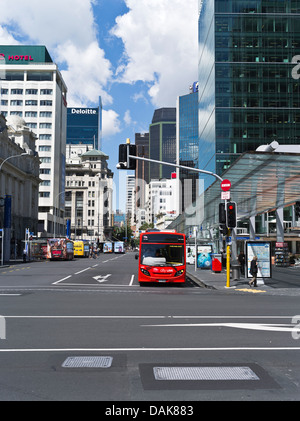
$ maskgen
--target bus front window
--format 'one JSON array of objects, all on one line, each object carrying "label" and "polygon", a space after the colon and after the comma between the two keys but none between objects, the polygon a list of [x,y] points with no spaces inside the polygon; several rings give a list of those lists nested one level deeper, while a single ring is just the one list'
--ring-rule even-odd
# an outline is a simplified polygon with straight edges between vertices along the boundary
[{"label": "bus front window", "polygon": [[143,244],[141,250],[141,264],[152,266],[162,266],[175,265],[175,266],[184,264],[184,246],[175,244]]}]

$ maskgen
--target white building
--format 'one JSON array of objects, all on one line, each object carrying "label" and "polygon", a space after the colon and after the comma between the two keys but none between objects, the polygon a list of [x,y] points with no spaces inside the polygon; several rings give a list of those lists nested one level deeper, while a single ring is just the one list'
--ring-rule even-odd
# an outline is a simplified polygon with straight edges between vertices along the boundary
[{"label": "white building", "polygon": [[113,186],[113,174],[110,170],[107,165],[108,156],[99,150],[92,149],[79,155],[73,154],[67,159],[66,172],[66,193],[65,218],[71,220],[71,239],[85,239],[91,241],[103,241],[110,236],[112,228],[112,208]]},{"label": "white building", "polygon": [[130,223],[131,227],[135,226],[135,199],[136,195],[135,192],[136,188],[135,181],[135,175],[127,175],[126,178],[126,213],[127,223]]},{"label": "white building", "polygon": [[39,189],[38,224],[38,234],[43,236],[52,235],[54,231],[54,220],[56,219],[58,233],[65,234],[63,192],[65,188],[65,165],[67,106],[66,98],[67,88],[58,69],[57,65],[53,62],[45,46],[38,46],[6,45],[0,46],[1,112],[8,118],[15,115],[23,118],[26,122],[26,126],[30,128],[38,137],[36,144],[40,159],[40,175],[41,181]]},{"label": "white building", "polygon": [[153,223],[155,228],[162,229],[166,228],[179,214],[179,196],[178,179],[173,179],[150,180],[148,191],[148,199],[146,205],[146,222]]}]

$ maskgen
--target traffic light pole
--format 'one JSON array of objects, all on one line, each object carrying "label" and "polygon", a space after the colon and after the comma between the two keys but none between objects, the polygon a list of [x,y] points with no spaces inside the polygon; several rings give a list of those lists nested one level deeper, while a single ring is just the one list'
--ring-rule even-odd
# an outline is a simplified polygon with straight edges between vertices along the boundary
[{"label": "traffic light pole", "polygon": [[221,181],[223,181],[223,178],[219,176],[219,175],[209,171],[199,169],[181,165],[177,164],[170,163],[162,161],[155,160],[148,158],[139,157],[131,155],[128,155],[128,160],[130,159],[134,159],[144,161],[165,165],[187,170],[206,174],[211,175],[220,180]]}]

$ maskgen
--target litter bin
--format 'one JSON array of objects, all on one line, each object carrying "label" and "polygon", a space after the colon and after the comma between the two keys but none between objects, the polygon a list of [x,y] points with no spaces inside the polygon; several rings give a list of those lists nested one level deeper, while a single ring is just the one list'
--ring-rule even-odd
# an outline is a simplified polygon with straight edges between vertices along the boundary
[{"label": "litter bin", "polygon": [[240,265],[238,264],[233,264],[231,265],[232,271],[232,279],[235,280],[240,280]]},{"label": "litter bin", "polygon": [[212,271],[215,272],[221,272],[222,270],[222,256],[221,254],[213,253],[211,254],[212,258]]}]

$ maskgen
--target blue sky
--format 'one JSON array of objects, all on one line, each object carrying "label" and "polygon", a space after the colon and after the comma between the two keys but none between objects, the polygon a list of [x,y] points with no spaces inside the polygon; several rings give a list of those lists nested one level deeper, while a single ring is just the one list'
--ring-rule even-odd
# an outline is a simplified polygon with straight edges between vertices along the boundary
[{"label": "blue sky", "polygon": [[102,151],[109,155],[109,166],[115,174],[116,193],[114,207],[124,208],[123,199],[119,199],[118,190],[123,188],[126,171],[119,171],[115,168],[118,161],[118,145],[130,138],[133,143],[136,132],[147,132],[155,109],[163,107],[175,107],[177,96],[189,93],[189,87],[197,78],[197,34],[198,0],[189,0],[185,2],[181,0],[42,0],[1,0],[0,29],[0,45],[11,44],[45,45],[54,61],[58,66],[68,87],[68,106],[97,106],[99,95],[102,99],[103,109],[103,130]]}]

